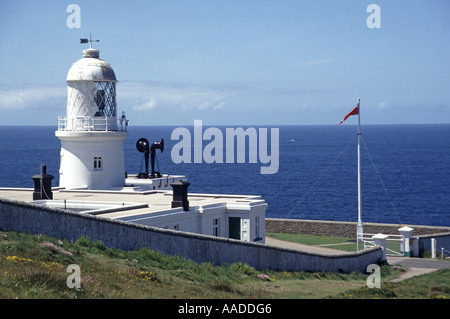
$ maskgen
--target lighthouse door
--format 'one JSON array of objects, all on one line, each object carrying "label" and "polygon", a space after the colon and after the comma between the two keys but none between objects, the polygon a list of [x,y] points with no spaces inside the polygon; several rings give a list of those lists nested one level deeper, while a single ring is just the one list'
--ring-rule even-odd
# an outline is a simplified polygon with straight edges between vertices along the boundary
[{"label": "lighthouse door", "polygon": [[241,218],[239,217],[229,217],[229,238],[241,240]]}]

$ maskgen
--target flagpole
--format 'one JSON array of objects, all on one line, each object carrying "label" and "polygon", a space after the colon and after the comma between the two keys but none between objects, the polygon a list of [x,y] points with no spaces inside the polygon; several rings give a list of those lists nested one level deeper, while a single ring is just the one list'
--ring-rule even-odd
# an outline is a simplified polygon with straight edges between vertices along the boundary
[{"label": "flagpole", "polygon": [[363,238],[364,228],[362,222],[362,211],[361,190],[361,171],[360,150],[360,141],[361,137],[360,120],[360,100],[358,97],[358,109],[359,107],[358,114],[358,145],[357,149],[358,163],[358,215],[357,234],[357,250],[359,250],[359,247],[358,242],[362,242]]}]

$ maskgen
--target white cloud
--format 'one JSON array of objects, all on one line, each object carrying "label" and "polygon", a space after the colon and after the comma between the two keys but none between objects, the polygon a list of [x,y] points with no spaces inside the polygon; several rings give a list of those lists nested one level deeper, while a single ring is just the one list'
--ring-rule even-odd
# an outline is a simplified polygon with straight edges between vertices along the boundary
[{"label": "white cloud", "polygon": [[[227,100],[233,89],[207,86],[199,86],[188,84],[172,84],[156,82],[128,82],[126,81],[117,83],[117,98],[119,107],[126,106],[137,111],[144,111],[153,110],[157,108],[175,108],[179,110],[218,110],[223,108],[227,104]],[[0,86],[0,110],[30,110],[30,109],[54,107],[56,105],[61,106],[61,110],[65,110],[67,95],[67,90],[64,84],[60,85],[16,85]]]},{"label": "white cloud", "polygon": [[119,99],[126,99],[132,106],[132,110],[140,111],[151,110],[157,108],[168,108],[173,107],[184,110],[218,110],[223,108],[227,103],[227,99],[230,94],[225,88],[221,88],[205,86],[200,86],[188,84],[170,84],[155,82],[124,82],[119,85],[117,94]]},{"label": "white cloud", "polygon": [[150,110],[156,107],[156,103],[154,99],[150,99],[149,101],[142,104],[136,105],[132,108],[135,110],[140,110],[138,111],[146,110]]},{"label": "white cloud", "polygon": [[216,110],[222,109],[224,105],[225,106],[227,103],[225,102],[220,102],[220,103],[214,106],[213,109]]},{"label": "white cloud", "polygon": [[383,110],[389,105],[385,102],[381,102],[378,104],[378,108],[382,110]]},{"label": "white cloud", "polygon": [[46,105],[54,105],[61,102],[65,105],[64,101],[67,94],[65,87],[60,85],[26,85],[22,86],[6,86],[0,87],[0,109],[27,109],[39,107]]}]

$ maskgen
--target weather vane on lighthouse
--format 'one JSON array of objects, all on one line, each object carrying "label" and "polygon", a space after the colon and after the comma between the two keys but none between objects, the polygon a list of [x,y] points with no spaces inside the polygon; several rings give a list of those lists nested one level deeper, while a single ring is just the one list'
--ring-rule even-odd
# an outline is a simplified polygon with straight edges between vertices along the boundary
[{"label": "weather vane on lighthouse", "polygon": [[101,40],[92,40],[91,33],[90,34],[90,38],[88,39],[86,38],[80,39],[80,44],[86,43],[90,43],[90,47],[92,50],[92,42],[98,42]]}]

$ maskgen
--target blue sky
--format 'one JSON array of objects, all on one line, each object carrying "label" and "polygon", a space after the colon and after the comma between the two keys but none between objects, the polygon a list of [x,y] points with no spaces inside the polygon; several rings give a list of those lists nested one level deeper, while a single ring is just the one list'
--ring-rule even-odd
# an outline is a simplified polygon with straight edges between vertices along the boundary
[{"label": "blue sky", "polygon": [[[450,0],[412,1],[319,0],[315,1],[260,0],[110,1],[36,1],[0,0],[1,57],[0,62],[0,125],[57,125],[57,117],[66,113],[66,76],[71,64],[80,59],[86,46],[79,43],[80,38],[92,37],[101,41],[93,46],[100,50],[100,57],[112,65],[118,79],[117,90],[118,112],[125,111],[132,125],[192,125],[195,119],[203,120],[204,125],[230,125],[337,124],[356,105],[357,97],[361,98],[361,120],[363,124],[430,123],[450,123]],[[65,10],[71,2],[80,6],[81,28],[68,28],[66,21],[70,14]],[[366,21],[371,13],[365,11],[372,2],[380,7],[381,28],[368,28]],[[345,123],[356,124],[354,118]]]}]

